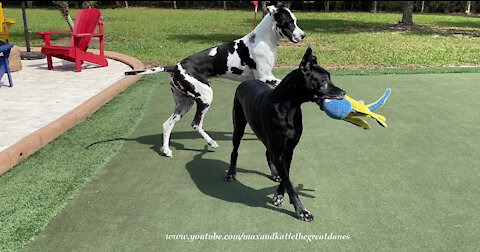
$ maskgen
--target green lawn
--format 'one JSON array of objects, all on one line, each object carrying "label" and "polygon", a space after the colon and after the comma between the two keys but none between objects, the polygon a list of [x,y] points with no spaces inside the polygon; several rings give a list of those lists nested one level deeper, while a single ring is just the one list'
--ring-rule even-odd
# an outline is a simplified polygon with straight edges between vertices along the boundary
[{"label": "green lawn", "polygon": [[[306,13],[296,12],[299,26],[304,29],[307,35],[305,41],[298,46],[281,47],[278,52],[277,65],[282,66],[297,66],[307,44],[312,45],[317,52],[321,64],[328,68],[357,67],[377,68],[382,67],[403,67],[426,66],[435,67],[449,65],[480,65],[480,18],[455,15],[426,15],[414,14],[414,21],[424,28],[413,31],[400,31],[392,28],[401,18],[401,14],[376,13],[324,13],[310,12]],[[253,13],[245,11],[138,9],[102,9],[105,21],[106,41],[106,49],[129,54],[154,65],[173,64],[187,56],[209,47],[221,44],[242,36],[250,32],[253,24]],[[33,32],[41,30],[69,29],[58,10],[32,9],[28,11],[28,20],[34,46],[41,46],[43,41]],[[6,16],[16,19],[17,23],[12,30],[12,41],[20,46],[24,44],[23,32],[20,9],[5,9]]]}]

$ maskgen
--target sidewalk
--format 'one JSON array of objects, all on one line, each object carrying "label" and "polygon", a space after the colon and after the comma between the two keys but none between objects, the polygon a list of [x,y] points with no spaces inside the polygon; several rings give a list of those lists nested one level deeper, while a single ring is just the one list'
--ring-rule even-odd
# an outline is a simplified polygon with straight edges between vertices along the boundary
[{"label": "sidewalk", "polygon": [[[90,99],[122,79],[126,79],[124,72],[133,69],[128,64],[112,59],[108,59],[109,67],[99,67],[93,64],[84,63],[81,73],[75,72],[75,64],[58,58],[54,58],[52,71],[48,71],[46,59],[36,60],[22,60],[22,70],[12,73],[13,87],[9,87],[8,79],[5,74],[0,83],[0,174],[11,168],[6,168],[4,155],[6,151],[21,140],[49,124],[68,114]],[[92,113],[116,94],[107,94],[88,105],[90,114],[82,113],[86,117]],[[26,157],[36,151],[34,150],[30,153],[25,153],[18,151],[21,158],[10,155],[10,166],[14,165]],[[77,123],[84,119],[74,115],[72,125],[59,127],[59,130],[66,130]],[[133,59],[129,56],[110,52],[110,54],[118,55]],[[46,145],[45,141],[41,139],[41,146]],[[137,79],[129,79],[132,84]],[[57,135],[47,141],[54,140]],[[121,92],[115,89],[114,93]]]}]

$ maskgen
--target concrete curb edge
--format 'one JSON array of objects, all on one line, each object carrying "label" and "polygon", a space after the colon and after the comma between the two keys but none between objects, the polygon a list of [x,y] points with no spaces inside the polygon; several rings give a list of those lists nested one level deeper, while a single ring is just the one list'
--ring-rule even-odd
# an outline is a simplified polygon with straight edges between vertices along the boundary
[{"label": "concrete curb edge", "polygon": [[[141,76],[126,76],[121,79],[102,91],[81,104],[71,111],[20,140],[0,153],[0,176],[55,139],[71,128],[75,126],[97,111],[101,107],[122,92],[141,78]],[[145,68],[141,61],[131,56],[115,52],[105,51],[105,57],[122,62],[128,65],[134,70],[141,70]],[[40,48],[32,48],[32,51],[40,51]],[[99,50],[88,50],[98,54]],[[23,51],[26,51],[26,48],[19,48]]]}]

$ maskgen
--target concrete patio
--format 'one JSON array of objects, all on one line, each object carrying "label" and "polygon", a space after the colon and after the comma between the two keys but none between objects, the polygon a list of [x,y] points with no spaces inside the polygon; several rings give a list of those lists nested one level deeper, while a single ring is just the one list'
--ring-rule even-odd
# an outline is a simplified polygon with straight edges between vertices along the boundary
[{"label": "concrete patio", "polygon": [[[36,132],[63,117],[67,116],[81,105],[89,110],[81,116],[76,115],[70,116],[69,120],[74,122],[60,123],[64,126],[53,125],[52,129],[47,131],[49,136],[39,134],[40,145],[43,146],[71,127],[85,119],[80,117],[88,116],[125,88],[134,83],[138,78],[124,77],[124,72],[132,69],[132,63],[127,61],[134,61],[133,65],[143,67],[139,61],[126,55],[109,52],[108,67],[99,67],[93,64],[84,63],[81,73],[75,72],[75,63],[55,58],[53,62],[54,67],[53,71],[48,71],[46,59],[36,60],[22,60],[22,70],[12,73],[13,87],[9,87],[7,75],[3,76],[0,83],[0,124],[3,128],[0,132],[0,174],[1,174],[37,150],[39,146],[32,146],[33,150],[25,152],[17,150],[8,152],[20,141],[25,141]],[[103,93],[101,99],[91,99],[123,79],[129,83],[121,88],[111,88],[109,94]]]}]

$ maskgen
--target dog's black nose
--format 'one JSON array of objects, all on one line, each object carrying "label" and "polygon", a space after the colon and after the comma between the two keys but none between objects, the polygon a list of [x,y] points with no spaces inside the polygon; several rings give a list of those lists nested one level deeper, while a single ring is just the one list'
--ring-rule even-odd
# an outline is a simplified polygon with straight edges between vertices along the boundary
[{"label": "dog's black nose", "polygon": [[304,34],[302,34],[301,37],[303,39],[307,36]]}]

